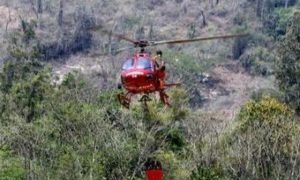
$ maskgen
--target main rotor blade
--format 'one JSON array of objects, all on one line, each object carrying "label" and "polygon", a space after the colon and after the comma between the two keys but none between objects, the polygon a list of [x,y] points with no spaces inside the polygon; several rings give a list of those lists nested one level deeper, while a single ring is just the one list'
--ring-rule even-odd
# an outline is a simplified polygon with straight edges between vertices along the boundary
[{"label": "main rotor blade", "polygon": [[120,53],[120,52],[132,49],[136,48],[132,46],[130,47],[126,47],[114,50],[113,50],[109,53],[110,52],[100,53],[93,53],[90,57],[105,56],[109,55],[110,53],[113,54]]},{"label": "main rotor blade", "polygon": [[110,35],[119,39],[121,39],[132,43],[135,44],[138,42],[121,34],[114,33],[111,31],[106,30],[101,27],[103,26],[97,26],[89,29],[92,31],[99,31],[108,35]]},{"label": "main rotor blade", "polygon": [[250,34],[234,34],[232,35],[224,35],[216,36],[206,37],[202,37],[191,39],[174,40],[158,41],[151,42],[150,45],[154,46],[158,45],[167,44],[186,43],[200,41],[212,40],[217,39],[223,39],[232,38],[248,36]]}]

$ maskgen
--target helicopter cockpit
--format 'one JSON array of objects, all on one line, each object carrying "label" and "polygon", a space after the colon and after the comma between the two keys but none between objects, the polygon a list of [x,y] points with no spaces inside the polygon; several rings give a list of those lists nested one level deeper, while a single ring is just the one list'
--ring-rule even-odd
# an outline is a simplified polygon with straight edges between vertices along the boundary
[{"label": "helicopter cockpit", "polygon": [[122,69],[123,70],[129,70],[134,68],[134,61],[131,59],[126,60],[123,64]]},{"label": "helicopter cockpit", "polygon": [[136,69],[151,70],[152,68],[152,64],[150,60],[144,57],[139,57],[135,62],[133,59],[129,59],[124,62],[122,66],[122,70],[130,70],[136,68]]},{"label": "helicopter cockpit", "polygon": [[137,60],[136,68],[139,69],[152,69],[152,64],[150,60],[143,57],[139,57]]}]

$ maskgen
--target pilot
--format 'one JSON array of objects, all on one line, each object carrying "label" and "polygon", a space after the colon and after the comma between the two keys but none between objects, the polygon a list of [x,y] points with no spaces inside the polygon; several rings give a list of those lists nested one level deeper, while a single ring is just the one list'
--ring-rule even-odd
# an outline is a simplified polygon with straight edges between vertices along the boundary
[{"label": "pilot", "polygon": [[164,89],[165,81],[164,83],[165,75],[165,65],[163,60],[162,59],[162,51],[158,50],[156,53],[156,57],[154,58],[155,60],[155,66],[158,73],[158,75],[159,85],[160,89]]}]

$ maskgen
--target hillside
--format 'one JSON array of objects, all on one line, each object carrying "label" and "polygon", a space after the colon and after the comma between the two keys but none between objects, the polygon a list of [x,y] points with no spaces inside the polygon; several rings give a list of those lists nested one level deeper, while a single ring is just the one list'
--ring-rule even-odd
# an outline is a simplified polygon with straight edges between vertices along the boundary
[{"label": "hillside", "polygon": [[[69,31],[72,28],[76,30],[78,23],[88,23],[91,21],[95,24],[102,24],[106,29],[110,29],[117,33],[121,33],[134,38],[138,37],[139,29],[143,28],[145,38],[149,38],[153,40],[178,39],[188,38],[191,31],[193,37],[233,33],[236,27],[234,20],[243,11],[248,12],[248,17],[255,16],[253,9],[256,6],[243,7],[250,4],[240,1],[236,1],[232,3],[228,1],[222,1],[217,4],[209,1],[200,3],[197,1],[157,1],[134,3],[130,1],[95,2],[85,3],[85,7],[79,7],[80,2],[64,1],[65,10],[64,23],[70,25],[60,28],[55,26],[57,12],[52,11],[58,8],[59,2],[47,2],[43,2],[47,8],[43,12],[38,19],[41,24],[37,35],[41,41],[51,47],[52,54],[58,53],[52,48],[63,46],[70,46],[69,49],[72,49],[74,45],[70,44],[60,45],[60,39],[70,38],[68,41],[72,42],[75,34],[71,35]],[[70,52],[61,52],[69,57],[57,57],[51,60],[54,66],[54,73],[60,77],[65,74],[74,70],[78,70],[89,75],[96,86],[100,87],[115,88],[118,80],[121,64],[126,57],[130,56],[130,52],[115,55],[112,57],[95,57],[87,58],[86,51],[90,54],[103,51],[103,47],[107,46],[108,42],[108,36],[94,32],[92,39],[88,43],[92,43],[93,47],[74,47],[79,53],[70,56]],[[205,65],[206,73],[201,69],[197,70],[197,74],[208,73],[220,63],[235,64],[232,60],[232,51],[230,47],[233,41],[229,40],[225,41],[215,41],[184,45],[177,45],[174,47],[157,47],[159,48],[172,50],[168,52],[180,50],[181,54],[188,54],[190,63],[200,63],[199,67]],[[227,110],[226,106],[215,108],[209,104],[219,98],[209,93],[217,89],[222,88],[233,96],[233,92],[238,91],[238,89],[226,89],[222,84],[217,84],[212,89],[199,82],[198,77],[194,77],[187,85],[184,78],[179,78],[187,87],[192,83],[194,88],[188,91],[191,98],[197,90],[202,95],[196,99],[202,99],[206,101],[202,103],[198,101],[194,103],[197,107],[202,106],[206,106],[211,107],[210,111],[221,110]],[[19,8],[20,4],[10,2],[10,4],[15,6],[11,11],[12,20],[9,24],[8,28],[16,28],[19,20],[18,16],[34,19],[35,17],[32,4],[24,4],[18,14],[14,10]],[[252,26],[246,32],[255,32],[262,26],[257,18],[252,18],[246,23]],[[115,41],[111,43],[117,48],[124,46],[124,42]],[[239,107],[246,101],[234,102],[233,107]],[[252,94],[256,88],[250,88],[243,94]],[[110,83],[105,86],[101,75],[106,77]],[[248,80],[253,81],[252,84],[257,84],[259,80],[254,79],[249,76]],[[168,62],[168,66],[172,66],[174,53]],[[203,12],[207,25],[203,25],[203,17],[201,12]],[[59,31],[66,31],[62,38]],[[79,22],[72,18],[77,16],[80,18]],[[170,67],[172,71],[177,71],[177,68]],[[82,36],[78,38],[86,39],[87,37]],[[111,12],[118,12],[111,16]],[[228,76],[235,76],[234,72]],[[217,76],[213,78],[218,79],[222,77]],[[3,21],[9,18],[4,16]],[[136,9],[136,11],[130,11],[130,9]],[[229,84],[229,82],[223,82],[223,84]],[[171,79],[178,79],[173,77],[173,73]],[[247,77],[247,72],[243,74]],[[53,43],[48,45],[49,41]],[[83,56],[81,51],[84,51]],[[60,63],[57,63],[57,58]]]},{"label": "hillside", "polygon": [[[299,138],[300,90],[299,61],[300,54],[299,23],[300,2],[296,0],[154,0],[145,1],[125,0],[75,0],[1,0],[0,5],[0,39],[2,43],[0,47],[0,178],[9,179],[146,179],[143,170],[145,162],[151,158],[162,162],[165,179],[296,179],[300,176]],[[147,111],[138,101],[138,97],[134,97],[129,110],[120,106],[114,96],[119,92],[117,85],[120,81],[121,64],[132,55],[137,48],[116,52],[119,48],[129,47],[130,43],[90,29],[100,26],[104,29],[135,39],[163,40],[184,39],[229,34],[248,33],[248,37],[152,47],[146,49],[154,54],[158,50],[162,50],[167,72],[167,82],[181,82],[181,87],[167,89],[172,106],[164,107],[159,101],[157,96],[153,95]]]}]

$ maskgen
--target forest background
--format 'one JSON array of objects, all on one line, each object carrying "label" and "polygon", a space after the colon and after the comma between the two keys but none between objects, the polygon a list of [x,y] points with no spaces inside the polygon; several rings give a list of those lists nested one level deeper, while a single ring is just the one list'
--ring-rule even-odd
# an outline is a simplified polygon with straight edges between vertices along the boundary
[{"label": "forest background", "polygon": [[[299,122],[300,104],[300,0],[153,0],[145,1],[121,0],[1,0],[0,5],[0,152],[0,179],[145,179],[144,164],[149,157],[162,163],[165,179],[300,179],[300,126]],[[121,63],[132,55],[133,51],[116,52],[117,49],[127,46],[126,42],[89,30],[100,25],[111,31],[137,39],[144,38],[154,40],[178,39],[234,33],[250,33],[247,37],[230,40],[221,40],[179,45],[150,48],[149,51],[163,50],[163,57],[166,62],[168,82],[180,80],[183,86],[168,90],[172,107],[166,108],[156,99],[149,103],[149,111],[147,114],[135,98],[129,110],[122,108],[115,99]]]}]

